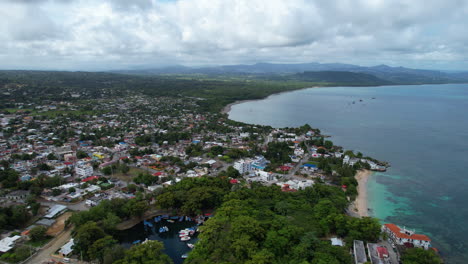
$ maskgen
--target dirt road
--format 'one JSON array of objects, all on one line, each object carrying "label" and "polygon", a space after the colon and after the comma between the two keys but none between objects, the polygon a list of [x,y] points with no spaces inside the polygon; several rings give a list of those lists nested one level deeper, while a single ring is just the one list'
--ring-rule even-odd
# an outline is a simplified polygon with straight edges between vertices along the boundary
[{"label": "dirt road", "polygon": [[30,260],[25,263],[29,264],[37,264],[47,260],[51,258],[51,254],[55,253],[55,252],[71,239],[71,228],[70,230],[66,230],[62,233],[60,234],[49,243],[46,247],[39,251],[39,253],[32,258]]}]

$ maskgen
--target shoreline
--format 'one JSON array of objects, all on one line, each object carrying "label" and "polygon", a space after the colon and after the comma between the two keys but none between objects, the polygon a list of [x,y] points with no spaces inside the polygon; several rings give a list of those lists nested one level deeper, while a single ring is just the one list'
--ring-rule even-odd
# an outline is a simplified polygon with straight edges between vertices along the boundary
[{"label": "shoreline", "polygon": [[358,195],[356,198],[356,200],[349,205],[348,211],[352,213],[353,216],[360,217],[369,217],[368,208],[368,198],[367,185],[369,178],[373,173],[372,171],[364,169],[365,170],[360,170],[356,173],[355,178],[358,182]]},{"label": "shoreline", "polygon": [[276,93],[271,94],[263,98],[256,99],[252,99],[240,100],[233,102],[223,107],[221,111],[220,110],[221,114],[226,114],[228,115],[232,108],[232,106],[243,103],[257,101],[266,99],[270,97],[270,96],[274,96],[279,95],[285,93],[293,92],[306,89],[313,88],[321,88],[324,86],[314,86],[312,87],[306,87],[293,90],[284,91]]},{"label": "shoreline", "polygon": [[[357,171],[356,175],[354,176],[358,183],[358,194],[355,201],[351,202],[347,210],[348,214],[353,217],[368,217],[369,215],[368,198],[367,185],[369,177],[373,174],[373,171],[365,169],[360,169],[362,170]],[[319,88],[322,86],[316,86],[312,87],[307,87],[300,89],[289,91],[285,91],[277,93],[272,94],[264,98],[258,99],[253,99],[241,100],[233,102],[225,106],[221,111],[222,114],[228,115],[234,105],[249,102],[267,99],[271,96],[275,95],[279,95],[285,93],[311,88]]]}]

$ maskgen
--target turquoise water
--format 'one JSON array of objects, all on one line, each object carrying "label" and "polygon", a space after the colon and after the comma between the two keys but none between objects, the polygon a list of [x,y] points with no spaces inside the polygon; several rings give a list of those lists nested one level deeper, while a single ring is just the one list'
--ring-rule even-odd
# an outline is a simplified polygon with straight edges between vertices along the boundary
[{"label": "turquoise water", "polygon": [[335,143],[376,158],[390,162],[392,166],[387,172],[373,174],[368,184],[370,206],[373,210],[373,214],[384,222],[390,222],[411,228],[428,235],[432,238],[434,246],[440,250],[448,263],[468,263],[468,208],[465,204],[468,200],[468,85],[419,85],[415,86],[354,87],[312,88],[271,96],[267,99],[234,105],[229,115],[230,119],[255,124],[270,125],[274,127],[298,126],[307,123],[332,136]]}]

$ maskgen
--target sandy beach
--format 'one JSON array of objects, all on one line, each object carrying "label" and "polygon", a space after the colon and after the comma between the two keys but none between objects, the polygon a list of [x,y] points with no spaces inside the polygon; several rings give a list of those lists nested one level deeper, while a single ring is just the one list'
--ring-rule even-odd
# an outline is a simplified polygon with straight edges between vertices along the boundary
[{"label": "sandy beach", "polygon": [[[224,107],[221,111],[222,114],[228,114],[231,110],[232,106],[238,104],[251,101],[257,101],[255,100],[240,100],[242,101],[237,101],[229,104]],[[259,100],[261,100],[260,98]]]},{"label": "sandy beach", "polygon": [[292,92],[305,89],[314,88],[320,88],[320,86],[315,86],[311,87],[306,87],[293,90],[284,91],[272,94],[264,98],[256,99],[242,100],[231,103],[225,106],[221,111],[222,114],[227,114],[230,112],[233,105],[239,104],[252,101],[256,101],[263,100],[271,96],[276,96],[281,94],[286,93]]},{"label": "sandy beach", "polygon": [[349,209],[354,213],[355,213],[360,217],[362,217],[369,216],[368,212],[367,193],[367,183],[369,176],[371,176],[373,172],[369,170],[360,170],[356,173],[355,177],[358,182],[358,195],[355,201],[351,204]]}]

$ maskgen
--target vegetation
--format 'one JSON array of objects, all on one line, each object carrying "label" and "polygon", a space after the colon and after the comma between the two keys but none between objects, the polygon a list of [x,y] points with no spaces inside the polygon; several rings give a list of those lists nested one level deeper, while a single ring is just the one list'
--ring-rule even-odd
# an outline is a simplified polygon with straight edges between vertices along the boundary
[{"label": "vegetation", "polygon": [[352,218],[343,213],[348,204],[345,194],[339,188],[325,185],[318,184],[313,187],[293,193],[282,192],[278,186],[265,186],[258,184],[252,184],[251,188],[237,188],[231,190],[227,179],[205,178],[186,179],[164,190],[157,198],[158,205],[164,208],[180,209],[185,213],[200,213],[205,209],[217,208],[215,217],[208,220],[202,228],[199,242],[190,255],[186,263],[306,263],[353,263],[346,247],[334,247],[324,238],[334,235],[344,237],[348,245],[352,245],[352,240],[376,241],[380,234],[380,225],[376,219],[370,218]]},{"label": "vegetation", "polygon": [[165,254],[161,251],[165,248],[162,243],[158,241],[148,241],[148,242],[135,246],[125,252],[125,256],[120,260],[116,261],[115,264],[132,264],[136,263],[143,264],[169,264],[173,263],[171,259]]},{"label": "vegetation", "polygon": [[410,248],[412,249],[407,249],[402,256],[402,263],[405,264],[440,264],[443,262],[442,261],[438,255],[432,250],[426,250],[419,248]]}]

